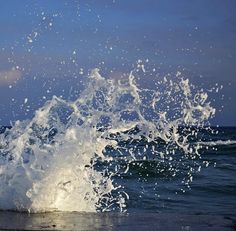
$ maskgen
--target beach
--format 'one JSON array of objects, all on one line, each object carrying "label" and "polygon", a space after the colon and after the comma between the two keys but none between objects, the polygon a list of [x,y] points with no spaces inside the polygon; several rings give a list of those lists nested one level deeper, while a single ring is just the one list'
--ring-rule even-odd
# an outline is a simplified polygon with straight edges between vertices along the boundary
[{"label": "beach", "polygon": [[163,230],[167,231],[188,230],[194,231],[203,230],[219,230],[224,231],[231,230],[235,230],[235,217],[212,216],[204,215],[185,215],[177,214],[155,213],[134,213],[130,214],[112,213],[79,213],[75,212],[69,213],[58,212],[50,213],[33,214],[12,212],[0,212],[0,230],[75,230],[79,231],[92,230]]}]

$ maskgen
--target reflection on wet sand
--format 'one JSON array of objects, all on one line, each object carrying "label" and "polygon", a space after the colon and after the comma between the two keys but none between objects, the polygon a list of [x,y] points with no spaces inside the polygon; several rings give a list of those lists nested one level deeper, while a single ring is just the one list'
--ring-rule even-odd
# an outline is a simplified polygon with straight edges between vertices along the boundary
[{"label": "reflection on wet sand", "polygon": [[64,213],[60,212],[48,213],[34,214],[11,212],[0,212],[0,229],[3,230],[75,230],[79,231],[86,230],[168,230],[223,230],[234,230],[234,222],[233,218],[229,218],[217,216],[195,215],[160,214],[150,213],[134,213],[130,214],[112,213]]}]

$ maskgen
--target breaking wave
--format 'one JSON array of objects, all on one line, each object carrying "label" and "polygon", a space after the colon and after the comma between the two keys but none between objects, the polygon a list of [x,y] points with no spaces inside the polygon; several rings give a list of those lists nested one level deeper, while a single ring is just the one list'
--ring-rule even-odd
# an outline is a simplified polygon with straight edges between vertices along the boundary
[{"label": "breaking wave", "polygon": [[[42,107],[36,111],[32,121],[17,121],[11,129],[7,129],[0,137],[0,209],[36,212],[59,211],[84,211],[88,212],[118,210],[125,211],[129,196],[120,183],[116,183],[114,179],[129,171],[130,163],[147,160],[154,160],[158,163],[163,163],[173,176],[178,172],[178,165],[173,169],[174,163],[186,163],[182,160],[189,160],[194,161],[200,158],[199,149],[201,145],[190,141],[197,139],[199,128],[203,129],[215,112],[208,99],[208,94],[201,89],[199,90],[178,74],[175,78],[164,78],[156,83],[155,89],[141,89],[136,83],[135,78],[132,72],[123,80],[108,79],[101,76],[98,69],[94,69],[89,76],[89,81],[85,89],[75,101],[67,101],[55,96]],[[185,177],[187,183],[191,181],[194,167],[189,167]]]}]

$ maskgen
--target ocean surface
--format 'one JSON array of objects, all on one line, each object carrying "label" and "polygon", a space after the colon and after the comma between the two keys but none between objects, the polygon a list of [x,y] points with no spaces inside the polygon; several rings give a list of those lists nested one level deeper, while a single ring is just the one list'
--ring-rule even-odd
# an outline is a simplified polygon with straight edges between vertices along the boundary
[{"label": "ocean surface", "polygon": [[[181,183],[182,175],[186,170],[186,166],[190,167],[192,163],[188,162],[180,167],[180,173],[173,176],[159,161],[153,160],[140,161],[138,165],[134,162],[131,164],[130,171],[124,176],[125,188],[130,196],[130,199],[127,204],[129,211],[154,212],[162,212],[188,214],[223,215],[236,215],[236,141],[236,127],[221,127],[219,128],[213,128],[220,132],[216,136],[206,135],[204,143],[205,147],[201,148],[201,158],[199,162],[205,161],[210,164],[199,172],[194,173],[192,182],[186,187]],[[143,178],[139,179],[140,174]],[[158,186],[153,187],[154,183]],[[212,147],[217,148],[212,150]]]},{"label": "ocean surface", "polygon": [[[130,212],[169,213],[212,215],[232,216],[236,216],[236,127],[214,127],[213,130],[218,131],[217,135],[204,134],[203,148],[201,150],[201,158],[199,162],[206,162],[208,166],[204,166],[199,172],[194,173],[192,182],[187,186],[182,182],[184,174],[188,169],[191,165],[191,161],[180,166],[179,173],[173,176],[172,172],[168,169],[169,165],[159,160],[151,159],[132,161],[128,164],[130,169],[125,173],[115,175],[113,179],[115,183],[122,186],[122,190],[128,194],[130,198],[126,201],[127,211]],[[140,150],[148,144],[145,140],[141,140],[139,144]],[[122,144],[123,147],[132,146],[132,143],[127,142]],[[125,163],[121,160],[117,163],[124,167]],[[2,126],[0,130],[2,134],[6,128]],[[149,154],[147,149],[146,156]]]}]

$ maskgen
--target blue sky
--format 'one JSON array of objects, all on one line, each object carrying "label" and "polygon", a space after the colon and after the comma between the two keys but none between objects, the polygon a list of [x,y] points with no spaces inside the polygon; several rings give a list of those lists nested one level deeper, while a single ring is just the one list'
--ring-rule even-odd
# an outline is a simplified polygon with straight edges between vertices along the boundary
[{"label": "blue sky", "polygon": [[[144,60],[149,59],[149,65],[154,66],[163,74],[184,69],[187,76],[195,83],[201,86],[209,87],[217,83],[224,86],[220,94],[213,96],[215,100],[214,104],[219,110],[223,104],[223,109],[212,122],[221,125],[236,125],[235,89],[236,83],[236,69],[235,64],[236,58],[236,18],[235,13],[236,1],[232,0],[178,0],[112,0],[64,1],[53,0],[47,1],[19,0],[9,0],[0,5],[0,88],[0,124],[8,124],[12,121],[31,118],[35,110],[54,95],[61,95],[65,98],[70,98],[81,90],[81,83],[91,69],[99,66],[105,75],[111,70],[118,72],[129,72],[139,59]],[[3,77],[7,75],[7,80]]]}]

